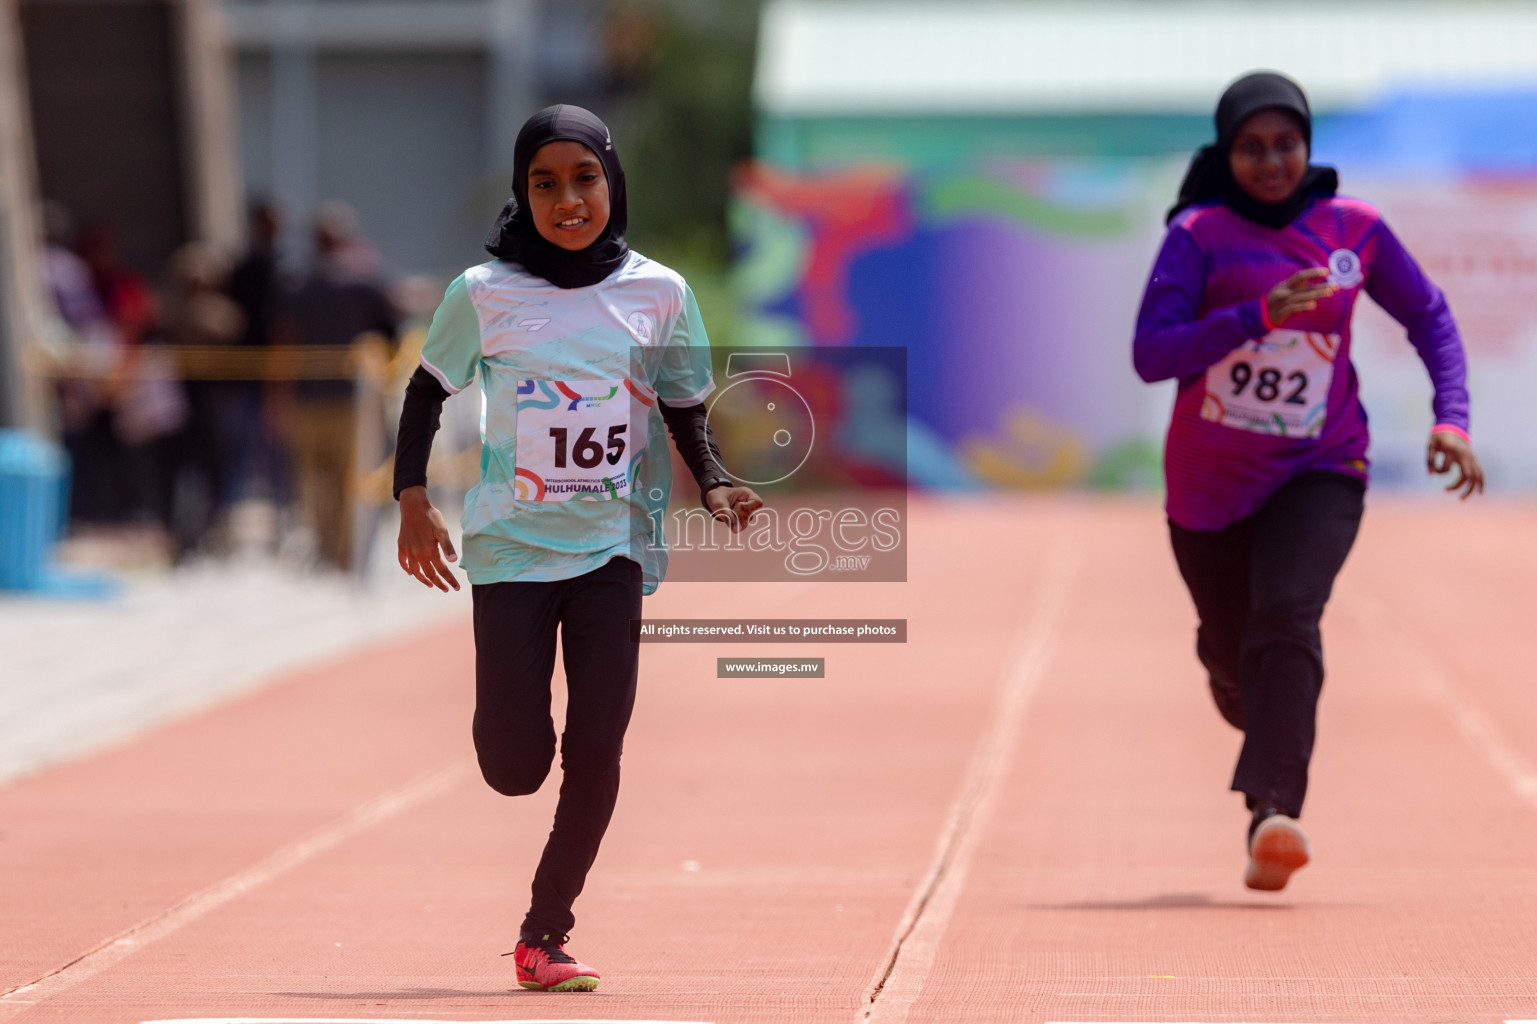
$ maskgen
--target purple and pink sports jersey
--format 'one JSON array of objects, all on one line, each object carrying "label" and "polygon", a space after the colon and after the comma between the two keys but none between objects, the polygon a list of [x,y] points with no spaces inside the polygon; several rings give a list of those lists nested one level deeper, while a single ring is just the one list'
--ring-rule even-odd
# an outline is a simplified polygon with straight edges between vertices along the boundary
[{"label": "purple and pink sports jersey", "polygon": [[[1132,360],[1145,382],[1177,378],[1179,386],[1164,452],[1168,516],[1178,525],[1191,530],[1219,530],[1253,513],[1280,485],[1304,472],[1325,470],[1366,478],[1369,435],[1350,352],[1352,312],[1362,290],[1405,327],[1434,384],[1434,425],[1467,433],[1469,407],[1463,344],[1443,294],[1425,275],[1370,204],[1346,197],[1320,198],[1286,228],[1274,230],[1246,220],[1217,201],[1188,208],[1172,222],[1154,266],[1137,321]],[[1312,311],[1296,315],[1277,328],[1267,322],[1264,296],[1299,269],[1325,266],[1340,290]]]}]

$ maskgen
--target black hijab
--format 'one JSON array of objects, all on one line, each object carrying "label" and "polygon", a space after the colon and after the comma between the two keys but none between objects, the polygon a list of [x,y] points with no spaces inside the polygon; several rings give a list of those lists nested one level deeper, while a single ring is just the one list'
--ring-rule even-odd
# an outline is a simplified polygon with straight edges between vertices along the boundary
[{"label": "black hijab", "polygon": [[1338,188],[1338,176],[1334,168],[1310,164],[1296,190],[1286,199],[1276,203],[1264,203],[1253,198],[1233,179],[1229,159],[1237,131],[1248,118],[1264,110],[1277,109],[1293,114],[1298,119],[1311,154],[1311,112],[1303,89],[1290,79],[1277,73],[1259,72],[1240,77],[1221,95],[1215,114],[1217,141],[1196,151],[1180,189],[1178,199],[1166,218],[1170,222],[1183,208],[1219,196],[1228,207],[1245,218],[1272,229],[1282,229],[1303,212],[1314,196],[1333,196]]},{"label": "black hijab", "polygon": [[[521,264],[526,270],[564,289],[588,286],[604,280],[623,262],[629,251],[624,236],[627,225],[627,205],[624,173],[607,127],[596,115],[578,106],[560,104],[543,109],[528,119],[518,134],[514,149],[513,197],[508,200],[486,240],[485,247],[492,256]],[[553,141],[575,141],[587,147],[601,161],[608,184],[610,200],[609,222],[596,240],[584,249],[573,251],[558,247],[541,236],[528,213],[528,179],[530,162],[539,148]]]}]

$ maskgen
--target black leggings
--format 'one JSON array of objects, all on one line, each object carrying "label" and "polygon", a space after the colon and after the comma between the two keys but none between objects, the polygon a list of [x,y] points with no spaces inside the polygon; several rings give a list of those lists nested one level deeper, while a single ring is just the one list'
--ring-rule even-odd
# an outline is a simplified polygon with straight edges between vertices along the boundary
[{"label": "black leggings", "polygon": [[1336,577],[1355,540],[1363,509],[1364,483],[1341,473],[1316,472],[1303,475],[1282,486],[1252,515],[1220,531],[1191,531],[1170,523],[1173,551],[1198,613],[1197,653],[1217,685],[1237,681],[1246,734],[1231,787],[1247,795],[1250,808],[1262,800],[1274,802],[1293,817],[1302,811],[1315,735],[1316,707],[1325,675],[1319,622]]},{"label": "black leggings", "polygon": [[641,569],[634,561],[617,557],[600,568],[575,578],[550,582],[505,582],[472,586],[476,656],[476,704],[472,731],[482,775],[492,788],[508,796],[532,794],[542,785],[553,763],[557,740],[550,712],[557,628],[560,632],[568,695],[565,730],[561,738],[562,780],[554,823],[533,880],[531,906],[520,930],[524,939],[561,938],[575,924],[571,906],[580,893],[612,815],[619,787],[621,750],[637,691],[638,645],[630,639],[630,621],[641,616]]}]

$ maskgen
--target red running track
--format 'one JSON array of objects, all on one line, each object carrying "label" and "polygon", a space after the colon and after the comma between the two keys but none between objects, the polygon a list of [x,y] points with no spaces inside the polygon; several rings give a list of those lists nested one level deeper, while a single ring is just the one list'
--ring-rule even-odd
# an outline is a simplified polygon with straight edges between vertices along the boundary
[{"label": "red running track", "polygon": [[[908,584],[667,585],[647,604],[650,617],[896,617],[910,620],[907,645],[647,645],[619,810],[579,908],[574,951],[605,973],[596,994],[529,994],[515,988],[508,958],[556,788],[517,801],[497,797],[477,779],[468,744],[472,657],[467,625],[430,632],[276,680],[262,691],[0,791],[0,1023],[264,1019],[503,1021],[598,1019],[716,1022],[997,1021],[1496,1022],[1537,1017],[1537,506],[1373,500],[1324,626],[1329,667],[1307,824],[1316,858],[1281,895],[1242,888],[1244,811],[1226,785],[1238,739],[1211,707],[1191,651],[1193,621],[1153,502],[1080,499],[913,503]],[[827,657],[825,681],[717,680],[713,659],[730,654]]]}]

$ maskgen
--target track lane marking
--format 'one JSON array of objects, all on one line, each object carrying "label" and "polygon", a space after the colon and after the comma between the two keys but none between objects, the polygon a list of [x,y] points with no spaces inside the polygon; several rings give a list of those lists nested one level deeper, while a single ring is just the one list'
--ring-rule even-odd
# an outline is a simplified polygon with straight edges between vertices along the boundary
[{"label": "track lane marking", "polygon": [[1424,647],[1412,633],[1391,616],[1386,605],[1371,595],[1356,591],[1351,598],[1357,616],[1412,662],[1419,678],[1421,692],[1430,699],[1449,720],[1459,734],[1506,783],[1518,798],[1537,811],[1537,771],[1504,736],[1491,719],[1473,704],[1461,696],[1448,676],[1439,669]]},{"label": "track lane marking", "polygon": [[[235,874],[120,932],[67,963],[26,984],[0,991],[0,1024],[111,967],[147,945],[333,847],[369,827],[404,812],[447,789],[473,762],[466,757],[419,776],[401,787],[358,805],[344,816],[306,838],[284,847],[245,871]],[[187,1021],[212,1021],[218,1024],[233,1020],[270,1021],[319,1021],[315,1018],[194,1018]],[[822,581],[799,587],[784,601],[774,601],[774,606],[803,599],[807,591],[822,587]],[[625,1021],[618,1024],[705,1024],[709,1022]],[[434,1024],[438,1022],[413,1022],[391,1017],[392,1024]],[[493,1024],[538,1024],[532,1020],[488,1023]],[[585,1024],[564,1017],[560,1024]]]},{"label": "track lane marking", "polygon": [[142,948],[170,934],[367,829],[411,809],[444,791],[466,774],[471,762],[462,758],[421,775],[402,786],[360,804],[327,826],[278,850],[252,866],[194,894],[119,933],[71,961],[26,984],[0,993],[0,1022],[6,1021],[123,961]]},{"label": "track lane marking", "polygon": [[980,741],[962,787],[941,830],[932,861],[898,925],[881,969],[870,985],[855,1021],[897,1024],[906,1020],[932,969],[937,949],[964,888],[969,868],[993,807],[999,782],[1010,761],[1024,715],[1056,646],[1056,634],[1080,560],[1078,545],[1071,543],[1055,547],[1048,556],[1033,600],[1011,647],[990,727]]},{"label": "track lane marking", "polygon": [[224,1017],[205,1018],[181,1018],[144,1021],[140,1024],[713,1024],[706,1022],[601,1018],[514,1018],[489,1021],[451,1021],[431,1019],[395,1018]]}]

